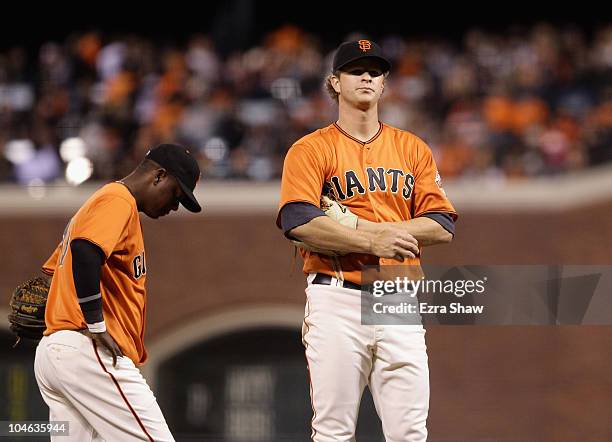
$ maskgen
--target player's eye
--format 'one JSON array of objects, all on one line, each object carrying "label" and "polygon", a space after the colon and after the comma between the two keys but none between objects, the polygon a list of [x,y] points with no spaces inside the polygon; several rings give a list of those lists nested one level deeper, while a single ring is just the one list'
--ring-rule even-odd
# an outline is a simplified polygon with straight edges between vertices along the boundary
[{"label": "player's eye", "polygon": [[360,76],[364,73],[368,72],[370,76],[375,77],[382,75],[382,71],[381,71],[377,69],[370,69],[357,68],[353,69],[349,69],[347,73],[351,75]]}]

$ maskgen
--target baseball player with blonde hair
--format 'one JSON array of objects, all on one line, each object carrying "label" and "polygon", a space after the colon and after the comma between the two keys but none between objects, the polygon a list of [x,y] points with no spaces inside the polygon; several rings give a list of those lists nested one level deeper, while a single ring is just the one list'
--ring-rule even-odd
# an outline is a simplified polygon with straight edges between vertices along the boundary
[{"label": "baseball player with blonde hair", "polygon": [[[327,81],[328,92],[338,100],[338,121],[297,140],[289,150],[284,162],[277,224],[290,240],[302,242],[303,270],[307,277],[305,318],[302,331],[311,382],[312,422],[312,439],[317,442],[341,442],[354,440],[359,405],[364,388],[369,385],[387,441],[424,441],[427,437],[426,423],[429,403],[429,377],[424,328],[420,325],[361,325],[361,272],[364,266],[410,265],[418,266],[422,247],[451,241],[454,235],[455,210],[443,191],[431,151],[423,141],[413,134],[384,124],[378,120],[378,104],[391,66],[379,46],[368,40],[357,40],[341,44],[334,55],[332,72]],[[337,211],[339,218],[332,217],[320,207],[323,188],[331,189],[336,198],[357,217],[347,222],[346,210]]]}]

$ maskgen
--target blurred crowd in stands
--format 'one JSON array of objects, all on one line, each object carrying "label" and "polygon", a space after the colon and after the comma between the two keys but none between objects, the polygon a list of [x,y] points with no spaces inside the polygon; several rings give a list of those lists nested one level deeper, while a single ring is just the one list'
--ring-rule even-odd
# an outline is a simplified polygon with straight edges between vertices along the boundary
[{"label": "blurred crowd in stands", "polygon": [[[91,179],[110,180],[126,175],[151,146],[164,141],[184,143],[196,151],[205,177],[264,181],[280,177],[284,155],[293,142],[303,135],[336,120],[336,104],[324,93],[323,80],[330,70],[332,51],[339,42],[324,42],[298,28],[287,25],[268,34],[256,47],[222,56],[207,35],[194,35],[183,45],[154,42],[135,35],[112,38],[96,31],[74,35],[63,41],[42,43],[35,54],[19,46],[0,53],[0,182],[62,182],[68,162],[84,156],[93,164]],[[437,38],[410,39],[392,34],[377,39],[394,64],[381,105],[381,121],[417,134],[431,146],[443,178],[488,176],[504,180],[566,172],[612,161],[612,26],[592,30],[588,37],[581,28],[540,24],[528,28],[503,30],[497,33],[469,30],[460,42]],[[356,33],[345,39],[364,37]]]}]

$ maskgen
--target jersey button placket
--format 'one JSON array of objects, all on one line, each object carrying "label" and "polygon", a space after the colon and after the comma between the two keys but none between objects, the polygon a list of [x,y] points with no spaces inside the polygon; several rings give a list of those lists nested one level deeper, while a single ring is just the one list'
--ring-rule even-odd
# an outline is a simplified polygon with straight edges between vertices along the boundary
[{"label": "jersey button placket", "polygon": [[[372,166],[374,162],[374,156],[371,143],[363,143],[363,162],[365,165]],[[367,196],[371,206],[373,212],[378,219],[379,217],[377,210],[377,203],[372,192],[367,192]],[[367,179],[367,172],[366,174],[366,181]],[[366,183],[369,185],[369,182]]]},{"label": "jersey button placket", "polygon": [[371,165],[373,161],[372,159],[371,152],[371,146],[369,143],[365,143],[362,145],[363,149],[363,153],[365,161],[364,160],[365,164]]}]

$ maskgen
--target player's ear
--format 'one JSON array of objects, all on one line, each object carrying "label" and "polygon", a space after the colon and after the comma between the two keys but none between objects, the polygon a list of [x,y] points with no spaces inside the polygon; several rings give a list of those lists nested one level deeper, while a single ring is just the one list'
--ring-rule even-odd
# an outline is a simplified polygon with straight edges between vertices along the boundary
[{"label": "player's ear", "polygon": [[329,78],[330,83],[335,92],[339,94],[340,93],[339,76],[335,74],[331,74]]},{"label": "player's ear", "polygon": [[167,172],[166,171],[164,168],[160,168],[155,170],[155,174],[153,184],[155,185],[159,184],[160,181],[167,176]]}]

